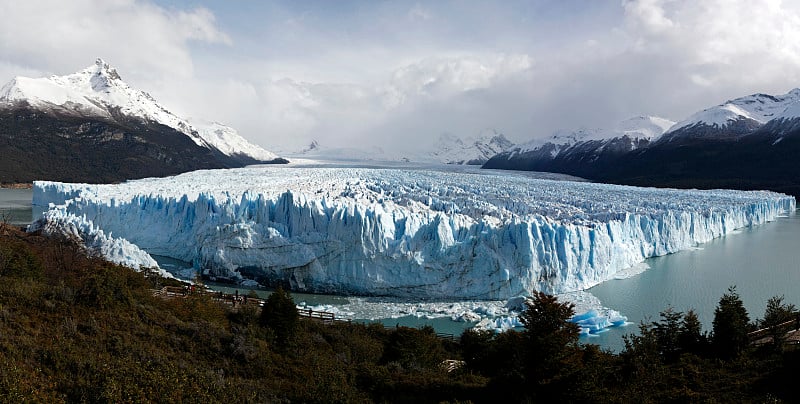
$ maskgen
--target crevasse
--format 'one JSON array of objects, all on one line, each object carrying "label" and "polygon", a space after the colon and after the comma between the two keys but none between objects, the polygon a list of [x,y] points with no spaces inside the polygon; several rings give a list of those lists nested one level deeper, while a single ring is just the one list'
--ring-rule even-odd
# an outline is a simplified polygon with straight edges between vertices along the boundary
[{"label": "crevasse", "polygon": [[712,191],[655,189],[535,179],[523,174],[463,173],[429,170],[255,167],[242,169],[200,171],[167,178],[138,180],[116,185],[97,185],[35,182],[34,205],[52,206],[45,216],[47,220],[81,221],[85,228],[100,229],[110,236],[125,239],[147,252],[192,262],[195,267],[212,276],[234,279],[251,278],[267,284],[283,283],[298,291],[431,298],[504,299],[537,291],[560,293],[585,289],[613,277],[615,273],[651,257],[679,251],[739,229],[769,221],[795,210],[795,198],[770,192]]}]

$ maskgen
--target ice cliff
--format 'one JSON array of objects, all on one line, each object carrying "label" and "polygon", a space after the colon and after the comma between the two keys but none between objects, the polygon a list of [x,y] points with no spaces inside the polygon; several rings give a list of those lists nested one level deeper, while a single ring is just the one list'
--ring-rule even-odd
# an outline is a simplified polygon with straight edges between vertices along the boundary
[{"label": "ice cliff", "polygon": [[208,275],[233,279],[251,278],[266,284],[284,283],[299,291],[437,298],[504,299],[537,291],[557,293],[586,289],[647,258],[686,249],[739,228],[761,224],[795,210],[795,198],[770,192],[714,191],[656,189],[538,179],[527,173],[472,173],[425,170],[327,168],[255,167],[241,169],[197,171],[167,178],[137,180],[115,185],[99,185],[35,182],[33,205],[51,207],[45,217],[50,221],[83,223],[82,228],[110,233],[150,253],[188,261]]},{"label": "ice cliff", "polygon": [[[157,262],[147,253],[124,239],[115,238],[96,227],[84,217],[79,217],[69,214],[65,215],[55,211],[53,212],[46,212],[44,220],[39,220],[35,222],[27,229],[32,232],[39,231],[49,235],[62,235],[80,242],[90,255],[100,256],[111,262],[136,269],[147,268],[158,268]],[[168,272],[161,270],[160,275],[167,277],[173,277]]]}]

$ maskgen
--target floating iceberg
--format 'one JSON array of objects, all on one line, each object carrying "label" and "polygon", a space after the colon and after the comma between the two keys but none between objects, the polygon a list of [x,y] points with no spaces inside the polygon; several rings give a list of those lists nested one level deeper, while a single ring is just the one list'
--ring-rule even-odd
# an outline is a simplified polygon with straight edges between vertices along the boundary
[{"label": "floating iceberg", "polygon": [[614,311],[602,314],[593,308],[587,311],[573,316],[570,321],[578,325],[581,330],[581,334],[588,335],[594,335],[608,330],[609,328],[622,326],[627,324],[627,318]]},{"label": "floating iceberg", "polygon": [[150,253],[187,261],[209,276],[236,280],[253,279],[263,284],[285,284],[297,291],[424,298],[487,299],[500,300],[541,291],[554,294],[585,289],[614,277],[620,271],[652,257],[690,248],[740,228],[761,224],[795,210],[795,198],[771,192],[711,191],[658,189],[536,179],[527,174],[410,169],[251,167],[242,169],[197,171],[167,178],[142,179],[114,185],[100,185],[35,182],[33,205],[50,207],[46,219],[88,224]]}]

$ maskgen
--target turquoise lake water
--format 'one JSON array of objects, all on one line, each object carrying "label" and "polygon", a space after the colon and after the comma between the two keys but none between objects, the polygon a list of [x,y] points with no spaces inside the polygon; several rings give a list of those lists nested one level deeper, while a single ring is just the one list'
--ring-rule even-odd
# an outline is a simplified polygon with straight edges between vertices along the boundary
[{"label": "turquoise lake water", "polygon": [[659,312],[670,306],[679,311],[695,310],[706,330],[710,330],[714,311],[720,298],[729,286],[735,285],[752,319],[763,317],[767,299],[775,295],[785,295],[786,302],[800,305],[800,215],[794,214],[788,217],[722,237],[702,245],[696,250],[686,251],[647,260],[650,269],[632,278],[608,281],[588,290],[606,306],[618,310],[635,325],[611,330],[596,337],[589,337],[587,341],[617,350],[623,346],[621,334],[637,331],[639,322],[659,320]]},{"label": "turquoise lake water", "polygon": [[32,190],[28,189],[0,189],[0,219],[9,223],[18,225],[29,224],[32,219],[32,210],[31,206],[32,196]]}]

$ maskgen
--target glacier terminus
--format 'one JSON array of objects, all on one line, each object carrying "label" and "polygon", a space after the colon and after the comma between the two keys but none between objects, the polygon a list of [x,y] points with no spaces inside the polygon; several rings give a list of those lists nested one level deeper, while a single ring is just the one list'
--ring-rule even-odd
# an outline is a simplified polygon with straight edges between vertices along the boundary
[{"label": "glacier terminus", "polygon": [[61,229],[89,241],[87,247],[119,263],[135,267],[155,265],[149,253],[187,261],[205,275],[237,281],[254,280],[264,285],[282,285],[305,292],[443,299],[506,299],[539,291],[556,294],[587,289],[642,261],[696,246],[740,228],[762,224],[795,210],[795,198],[772,192],[754,191],[657,189],[536,178],[530,173],[505,173],[488,170],[456,171],[441,169],[320,168],[257,166],[238,169],[196,171],[165,178],[150,178],[109,185],[78,184],[38,181],[34,183],[33,205],[48,208],[41,219],[30,228]]}]

